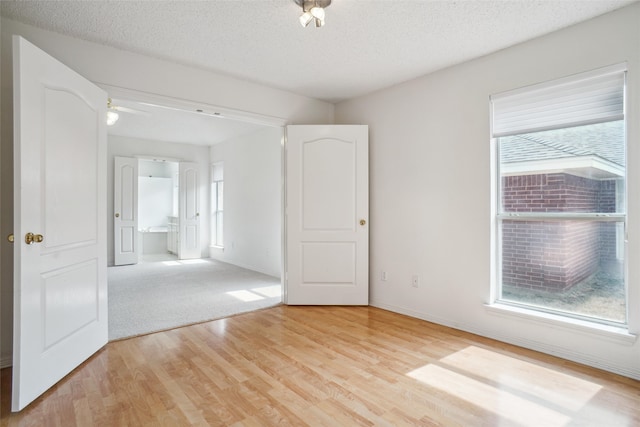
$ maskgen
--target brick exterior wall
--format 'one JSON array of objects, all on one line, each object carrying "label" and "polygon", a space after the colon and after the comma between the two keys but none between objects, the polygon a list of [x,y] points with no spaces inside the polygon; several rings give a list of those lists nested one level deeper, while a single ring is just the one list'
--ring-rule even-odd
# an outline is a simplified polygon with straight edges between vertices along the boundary
[{"label": "brick exterior wall", "polygon": [[[556,291],[567,289],[596,272],[602,262],[615,259],[616,230],[615,224],[568,220],[564,221],[517,221],[505,220],[502,224],[502,275],[504,284],[533,289]],[[562,173],[533,175],[503,177],[502,182],[503,206],[505,212],[567,212],[578,213],[601,212],[616,212],[615,181],[598,181]]]}]

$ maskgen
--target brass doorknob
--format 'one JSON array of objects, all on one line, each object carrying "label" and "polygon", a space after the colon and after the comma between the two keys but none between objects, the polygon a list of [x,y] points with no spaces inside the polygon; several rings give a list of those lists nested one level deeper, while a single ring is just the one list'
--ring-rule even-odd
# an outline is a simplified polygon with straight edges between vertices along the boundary
[{"label": "brass doorknob", "polygon": [[29,245],[33,244],[34,243],[41,243],[43,240],[43,236],[40,234],[36,234],[29,232],[25,235],[25,243]]},{"label": "brass doorknob", "polygon": [[119,213],[115,213],[115,217],[117,218],[121,215]]},{"label": "brass doorknob", "polygon": [[359,221],[359,222],[361,226],[367,225],[366,224],[366,220],[362,219]]},{"label": "brass doorknob", "polygon": [[12,233],[7,236],[7,238],[8,242],[13,243],[14,243],[14,234]]}]

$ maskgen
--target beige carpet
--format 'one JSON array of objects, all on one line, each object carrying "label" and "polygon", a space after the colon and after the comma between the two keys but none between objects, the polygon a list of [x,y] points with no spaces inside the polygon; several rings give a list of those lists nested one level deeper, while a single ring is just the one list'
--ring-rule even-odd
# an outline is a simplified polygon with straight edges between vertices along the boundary
[{"label": "beige carpet", "polygon": [[228,264],[209,259],[173,260],[140,263],[135,265],[108,267],[109,321],[109,339],[113,340],[150,333],[269,307],[281,303],[281,288],[280,279]]}]

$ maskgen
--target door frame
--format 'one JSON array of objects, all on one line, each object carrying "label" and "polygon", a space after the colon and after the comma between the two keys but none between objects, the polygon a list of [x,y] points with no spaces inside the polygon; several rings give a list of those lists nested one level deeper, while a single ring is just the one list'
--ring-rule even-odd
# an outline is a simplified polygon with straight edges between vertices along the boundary
[{"label": "door frame", "polygon": [[[182,110],[191,111],[202,110],[213,113],[217,112],[225,118],[263,126],[280,128],[281,132],[280,152],[281,160],[280,180],[281,184],[281,239],[281,274],[282,303],[287,304],[286,273],[286,194],[286,126],[290,123],[284,118],[274,116],[264,115],[186,99],[155,94],[111,85],[104,83],[93,81],[93,83],[105,90],[111,98],[120,98],[135,102],[146,103]],[[206,207],[208,213],[211,200]]]}]

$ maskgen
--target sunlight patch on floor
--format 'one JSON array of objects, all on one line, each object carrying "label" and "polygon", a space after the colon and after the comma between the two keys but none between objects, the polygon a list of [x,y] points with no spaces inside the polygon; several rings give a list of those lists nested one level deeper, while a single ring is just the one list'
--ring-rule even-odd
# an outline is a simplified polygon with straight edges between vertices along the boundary
[{"label": "sunlight patch on floor", "polygon": [[260,300],[266,298],[250,291],[246,290],[240,290],[238,291],[231,291],[226,293],[242,301],[247,302]]},{"label": "sunlight patch on floor", "polygon": [[407,375],[429,386],[443,391],[453,396],[519,424],[526,425],[562,426],[567,425],[572,421],[572,414],[578,411],[602,388],[597,384],[512,357],[477,347],[471,346],[443,358],[434,364],[428,364],[410,372]]},{"label": "sunlight patch on floor", "polygon": [[282,295],[282,289],[280,285],[274,285],[272,286],[271,286],[256,288],[251,289],[251,291],[257,293],[266,297],[278,297]]},{"label": "sunlight patch on floor", "polygon": [[227,294],[232,296],[242,301],[248,302],[255,301],[267,298],[280,297],[281,295],[281,285],[274,285],[272,286],[260,287],[249,290],[243,290],[227,292]]}]

